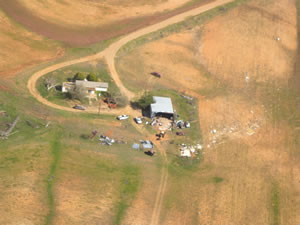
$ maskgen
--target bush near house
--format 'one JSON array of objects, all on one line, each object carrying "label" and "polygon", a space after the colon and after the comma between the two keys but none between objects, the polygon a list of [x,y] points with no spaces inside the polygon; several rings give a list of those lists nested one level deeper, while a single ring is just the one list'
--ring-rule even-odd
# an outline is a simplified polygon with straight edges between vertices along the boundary
[{"label": "bush near house", "polygon": [[79,72],[77,73],[76,73],[73,79],[76,80],[84,80],[86,77],[83,73]]},{"label": "bush near house", "polygon": [[154,103],[153,96],[153,95],[147,92],[145,92],[143,96],[138,100],[135,102],[133,102],[133,104],[134,106],[139,108],[144,109],[150,105],[150,104]]},{"label": "bush near house", "polygon": [[96,74],[92,73],[91,73],[87,75],[86,79],[89,81],[97,81],[98,80]]}]

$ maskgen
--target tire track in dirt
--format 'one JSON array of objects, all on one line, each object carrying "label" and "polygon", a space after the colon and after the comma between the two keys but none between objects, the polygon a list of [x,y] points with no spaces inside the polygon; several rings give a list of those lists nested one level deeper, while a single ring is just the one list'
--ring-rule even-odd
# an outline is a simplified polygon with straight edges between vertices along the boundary
[{"label": "tire track in dirt", "polygon": [[[128,97],[129,100],[133,99],[136,95],[125,87],[121,81],[115,67],[115,57],[120,48],[129,42],[149,33],[154,32],[170,25],[183,21],[188,17],[197,15],[217,7],[233,1],[234,0],[216,0],[216,1],[175,16],[163,21],[145,28],[136,31],[117,41],[101,52],[94,55],[88,56],[73,60],[53,65],[34,73],[30,78],[27,85],[30,93],[34,97],[40,102],[50,107],[62,110],[79,113],[82,112],[74,109],[54,104],[55,103],[50,102],[41,96],[36,88],[36,83],[39,78],[49,73],[64,67],[84,62],[96,60],[104,57],[108,66],[112,78],[120,89],[122,94]],[[155,225],[159,224],[160,213],[163,203],[163,198],[166,190],[168,178],[168,171],[167,164],[168,162],[166,152],[162,150],[160,143],[155,143],[163,158],[163,166],[159,188],[157,193],[150,224]],[[129,107],[119,110],[112,110],[108,112],[101,112],[107,114],[118,114],[125,112],[130,115],[134,115],[134,110]],[[87,109],[85,113],[97,113],[97,111]],[[201,97],[193,95],[198,99]]]},{"label": "tire track in dirt", "polygon": [[154,225],[158,224],[159,220],[160,213],[163,203],[163,198],[166,190],[168,178],[168,174],[167,161],[168,163],[166,152],[162,150],[162,148],[159,142],[157,142],[153,141],[163,158],[163,166],[161,175],[160,184],[157,193],[154,206],[152,215],[150,225]]}]

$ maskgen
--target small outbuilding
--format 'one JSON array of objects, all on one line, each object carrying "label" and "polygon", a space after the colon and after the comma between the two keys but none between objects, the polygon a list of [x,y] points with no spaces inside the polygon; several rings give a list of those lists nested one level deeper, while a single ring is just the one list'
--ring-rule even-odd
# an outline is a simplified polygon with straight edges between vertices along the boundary
[{"label": "small outbuilding", "polygon": [[154,103],[150,105],[150,114],[151,118],[158,116],[161,117],[165,117],[170,118],[174,116],[174,112],[171,99],[172,98],[166,97],[153,96],[153,99]]}]

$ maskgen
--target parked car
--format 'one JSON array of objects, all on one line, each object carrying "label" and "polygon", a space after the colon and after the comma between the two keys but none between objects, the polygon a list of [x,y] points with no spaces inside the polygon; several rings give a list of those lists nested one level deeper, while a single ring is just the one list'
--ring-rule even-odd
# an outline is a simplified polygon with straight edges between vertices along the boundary
[{"label": "parked car", "polygon": [[76,105],[72,107],[75,109],[82,110],[83,110],[87,109],[83,106],[81,105]]},{"label": "parked car", "polygon": [[127,115],[121,115],[116,118],[119,120],[125,120],[129,118],[129,116]]},{"label": "parked car", "polygon": [[176,135],[180,136],[184,136],[184,132],[176,132]]},{"label": "parked car", "polygon": [[142,124],[142,119],[139,117],[135,117],[134,120],[137,124]]},{"label": "parked car", "polygon": [[150,74],[156,77],[161,78],[161,74],[160,74],[156,72],[151,72]]}]

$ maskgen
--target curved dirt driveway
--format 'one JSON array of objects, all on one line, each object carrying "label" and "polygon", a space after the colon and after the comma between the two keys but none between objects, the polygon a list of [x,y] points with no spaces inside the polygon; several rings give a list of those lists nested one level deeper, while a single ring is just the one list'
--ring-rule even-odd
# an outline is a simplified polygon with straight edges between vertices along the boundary
[{"label": "curved dirt driveway", "polygon": [[[117,41],[101,52],[94,55],[89,56],[53,65],[34,73],[30,78],[28,82],[27,86],[30,92],[37,100],[46,105],[58,109],[73,112],[80,112],[71,108],[58,105],[50,102],[41,96],[36,88],[36,83],[39,78],[48,73],[64,67],[80,63],[99,59],[103,57],[105,58],[112,77],[122,93],[127,96],[130,100],[136,95],[125,88],[118,75],[116,71],[114,59],[115,59],[116,54],[120,48],[129,42],[142,36],[147,34],[158,30],[172,24],[177,23],[184,20],[188,17],[197,15],[219,6],[234,1],[232,0],[218,0],[214,2],[172,17],[166,20],[134,32]],[[109,114],[115,114],[120,112],[117,110],[113,110],[109,112],[102,112]],[[97,110],[86,110],[86,112],[91,113],[97,113]],[[130,111],[129,106],[126,111]]]},{"label": "curved dirt driveway", "polygon": [[[177,23],[184,20],[188,17],[197,15],[214,8],[233,1],[234,0],[216,0],[216,1],[170,18],[166,20],[134,32],[128,35],[116,42],[111,45],[103,51],[97,54],[73,60],[65,62],[50,66],[33,74],[29,80],[27,86],[30,92],[37,100],[46,105],[54,108],[74,112],[83,112],[71,108],[58,105],[50,102],[42,97],[39,93],[36,88],[36,83],[39,78],[48,73],[64,67],[79,63],[100,59],[100,58],[104,57],[108,65],[108,67],[112,77],[116,84],[120,89],[120,91],[130,99],[134,98],[135,94],[125,88],[119,77],[115,67],[115,57],[119,49],[126,44],[131,41],[137,38],[165,27],[172,24]],[[160,183],[157,194],[150,224],[155,225],[159,224],[159,220],[161,208],[163,203],[163,197],[166,190],[167,184],[168,172],[167,168],[163,168]],[[134,111],[129,106],[125,109],[122,109],[122,113],[126,112],[128,114],[133,115]],[[166,164],[167,160],[166,153],[159,148],[159,150],[163,157]],[[111,114],[116,114],[121,112],[117,110],[109,112],[104,113]],[[91,113],[96,113],[98,112],[87,109],[86,112]]]}]

